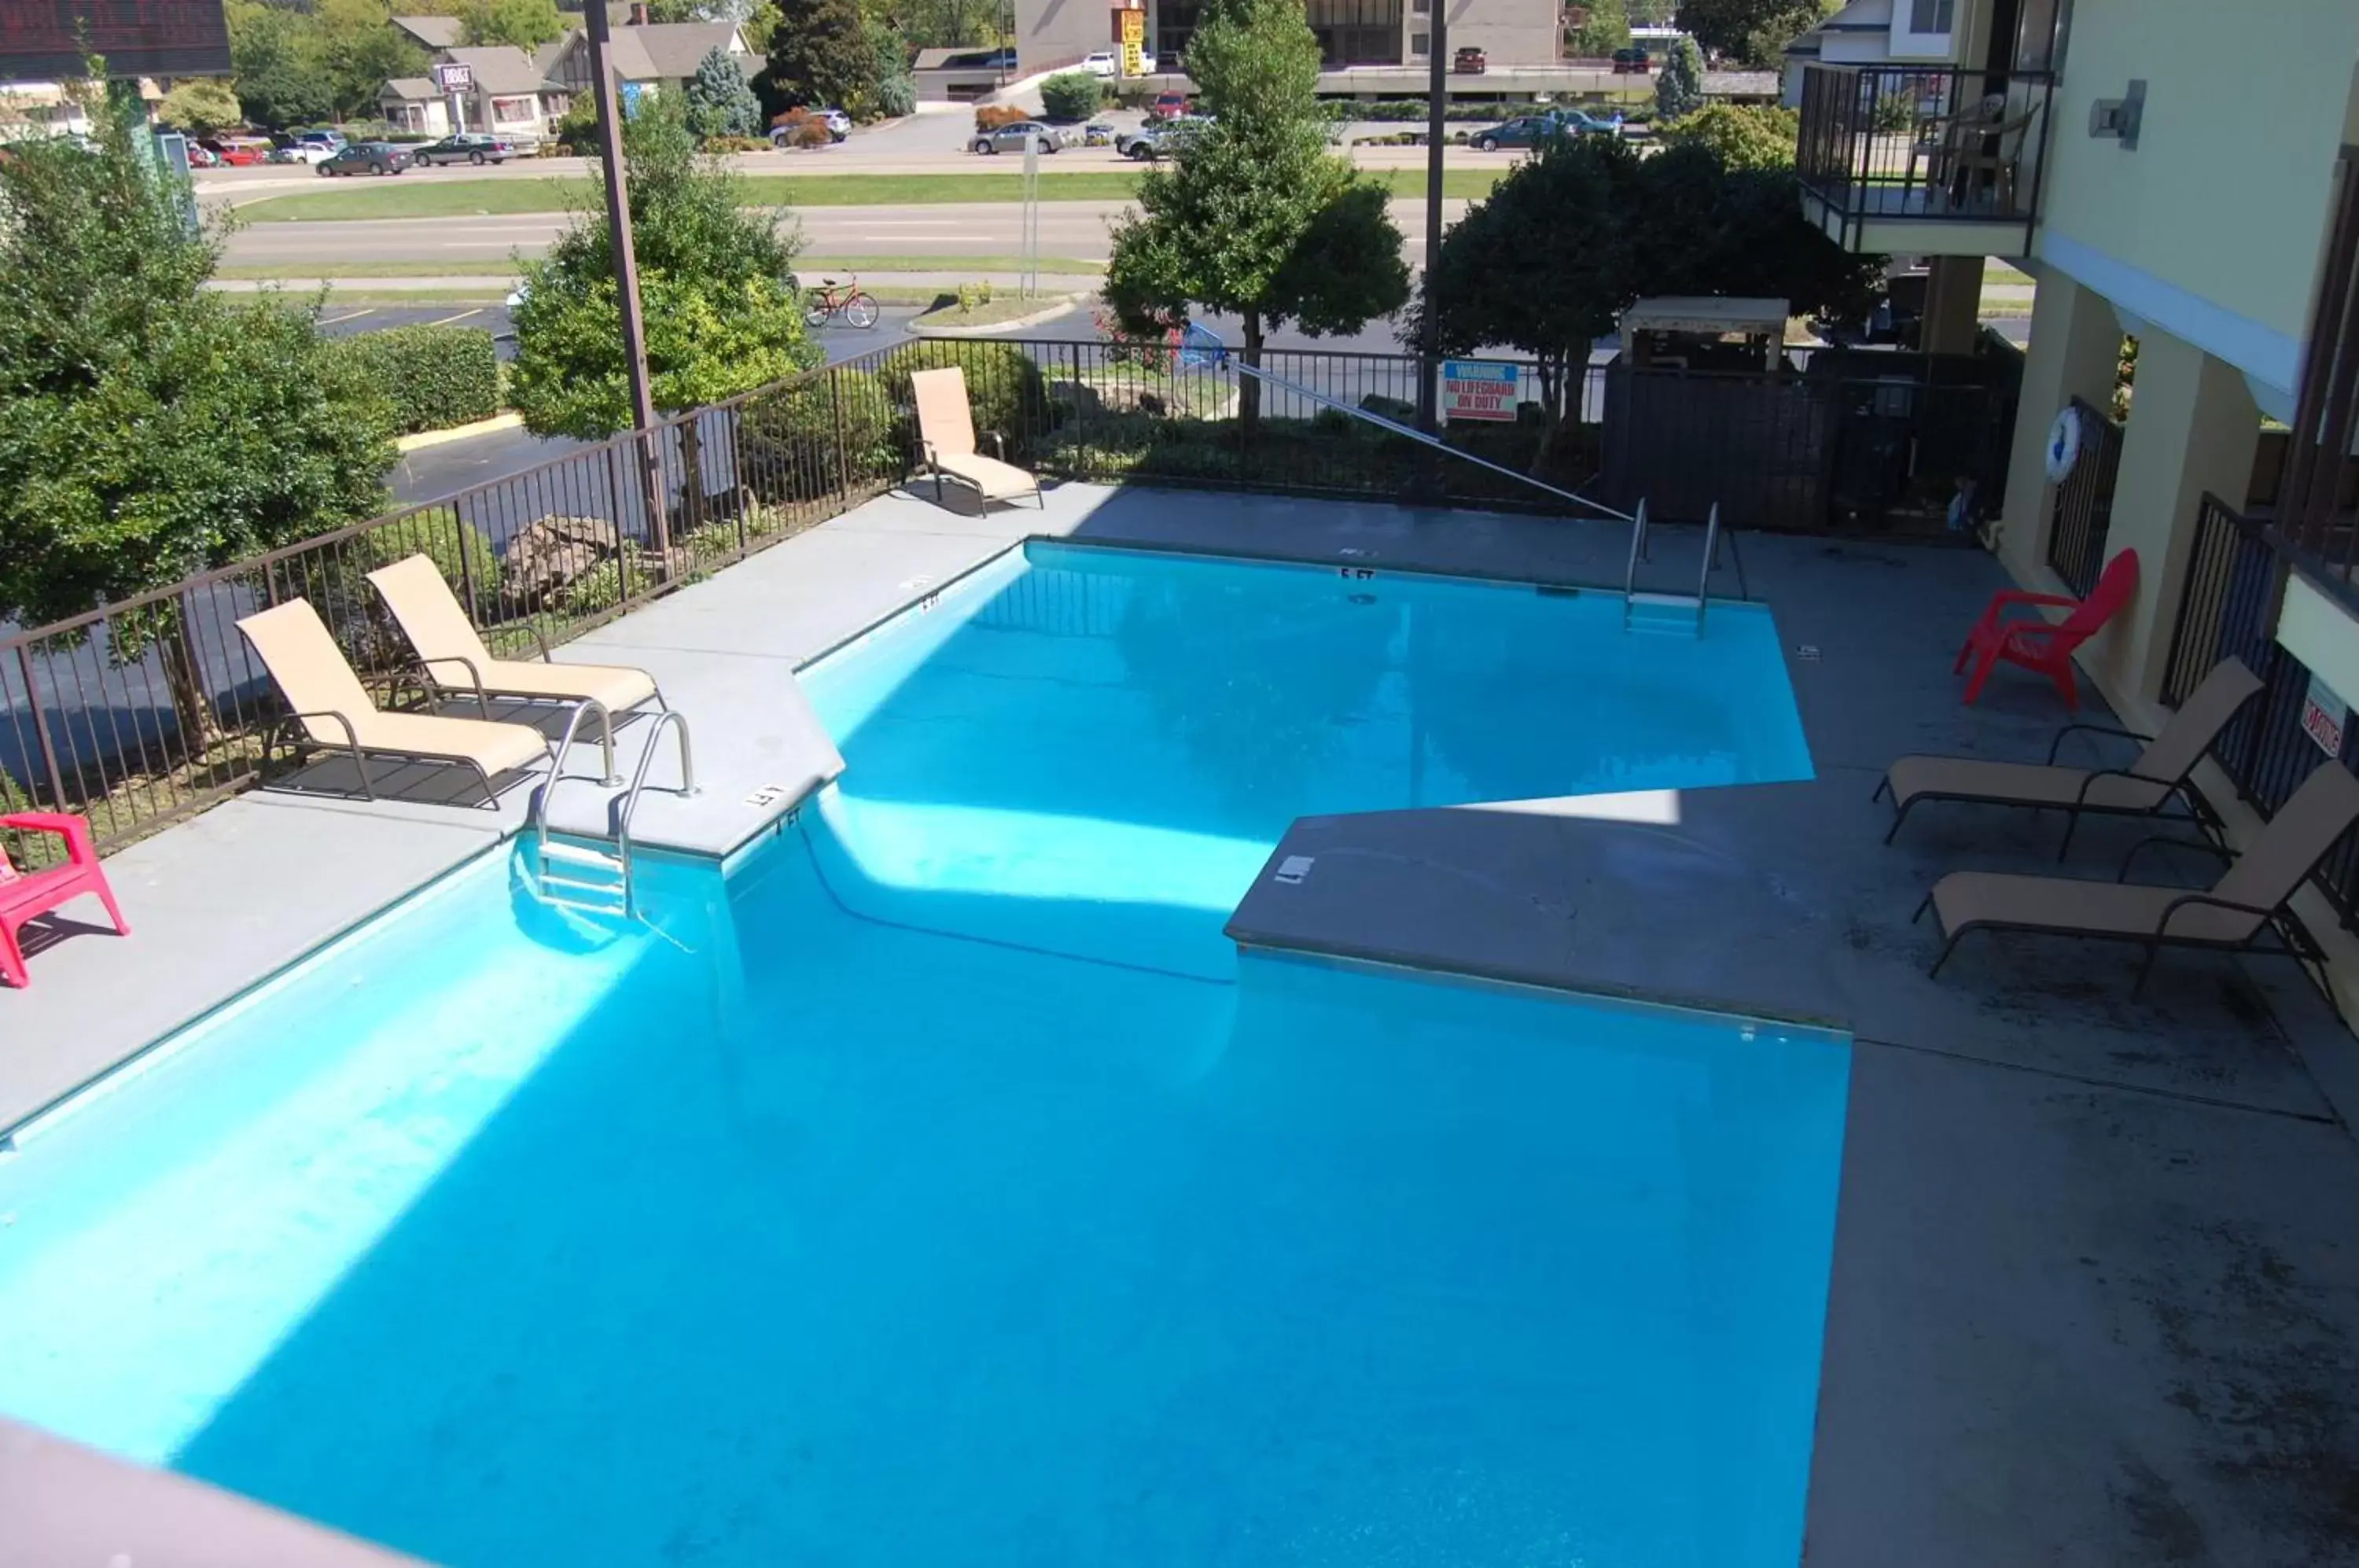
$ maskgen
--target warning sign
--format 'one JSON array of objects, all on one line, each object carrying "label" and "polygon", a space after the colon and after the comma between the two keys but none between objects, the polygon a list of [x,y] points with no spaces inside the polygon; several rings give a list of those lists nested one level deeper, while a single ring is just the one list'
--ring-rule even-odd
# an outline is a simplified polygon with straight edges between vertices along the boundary
[{"label": "warning sign", "polygon": [[1445,420],[1464,419],[1510,421],[1516,419],[1519,376],[1518,367],[1512,364],[1455,360],[1443,362],[1440,407]]}]

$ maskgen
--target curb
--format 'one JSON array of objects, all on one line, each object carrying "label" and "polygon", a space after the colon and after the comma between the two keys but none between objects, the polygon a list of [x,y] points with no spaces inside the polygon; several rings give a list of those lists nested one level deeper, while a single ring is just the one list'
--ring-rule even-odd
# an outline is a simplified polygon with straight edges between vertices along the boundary
[{"label": "curb", "polygon": [[1084,297],[1076,295],[1048,310],[1018,317],[978,326],[924,325],[923,316],[912,319],[911,330],[921,330],[929,336],[980,337],[1043,323],[1071,313],[1079,308]]},{"label": "curb", "polygon": [[397,438],[396,450],[405,453],[450,442],[522,427],[520,414],[510,412],[465,425],[443,430],[420,432]]}]

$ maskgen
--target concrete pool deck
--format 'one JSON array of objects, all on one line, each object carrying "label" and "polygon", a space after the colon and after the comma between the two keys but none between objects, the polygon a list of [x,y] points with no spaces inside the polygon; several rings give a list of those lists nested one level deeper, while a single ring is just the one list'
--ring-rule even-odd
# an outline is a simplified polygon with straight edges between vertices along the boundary
[{"label": "concrete pool deck", "polygon": [[[1309,910],[1276,906],[1257,883],[1237,928],[1256,941],[1821,1018],[1854,1033],[1851,1098],[1809,1513],[1809,1563],[1852,1566],[2359,1563],[2359,1159],[2342,1115],[2358,1048],[2289,963],[2168,957],[2141,1001],[2128,995],[2134,958],[2104,945],[1977,939],[1932,983],[1933,933],[1908,920],[1931,877],[1954,866],[2051,869],[2057,824],[2024,815],[1927,807],[1889,849],[1871,789],[1892,757],[1915,749],[2037,757],[2063,715],[2038,681],[1997,680],[1976,709],[1961,708],[1948,668],[1958,635],[2003,576],[1979,551],[1751,536],[1741,543],[1746,586],[1775,612],[1817,773],[1813,782],[1684,793],[1676,823],[1597,823],[1542,809],[1393,812],[1297,824],[1319,861]],[[724,805],[804,757],[786,693],[792,668],[1030,535],[1571,583],[1619,583],[1627,536],[1615,527],[1378,506],[1062,485],[1047,506],[962,517],[917,495],[876,501],[568,645],[569,659],[647,664],[697,722],[700,772]],[[136,936],[60,933],[35,957],[32,990],[0,993],[0,1127],[496,843],[522,819],[523,791],[491,811],[273,794],[245,796],[110,859]],[[1646,583],[1659,589],[1693,577],[1695,536],[1666,530]],[[2086,828],[2066,871],[2107,876],[2130,830]],[[770,807],[679,827],[724,838]],[[1715,593],[1737,590],[1734,560],[1714,577]],[[309,870],[337,865],[332,890]]]}]

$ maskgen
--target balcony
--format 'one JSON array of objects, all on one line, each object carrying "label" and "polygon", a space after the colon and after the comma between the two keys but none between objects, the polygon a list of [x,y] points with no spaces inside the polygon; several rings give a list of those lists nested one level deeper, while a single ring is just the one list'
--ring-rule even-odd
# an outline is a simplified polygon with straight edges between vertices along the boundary
[{"label": "balcony", "polygon": [[1999,72],[1948,67],[1820,65],[1806,67],[1797,162],[1806,216],[1849,251],[2006,256],[2027,254],[2038,212],[2054,79],[2044,72]]}]

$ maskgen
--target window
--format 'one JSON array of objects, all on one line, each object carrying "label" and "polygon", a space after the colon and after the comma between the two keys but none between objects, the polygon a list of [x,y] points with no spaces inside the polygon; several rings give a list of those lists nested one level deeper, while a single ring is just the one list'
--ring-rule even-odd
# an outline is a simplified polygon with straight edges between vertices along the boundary
[{"label": "window", "polygon": [[1910,31],[1921,35],[1946,35],[1953,29],[1955,0],[1912,0]]},{"label": "window", "polygon": [[1410,34],[1409,49],[1412,56],[1422,58],[1430,56],[1430,34],[1422,32]]}]

